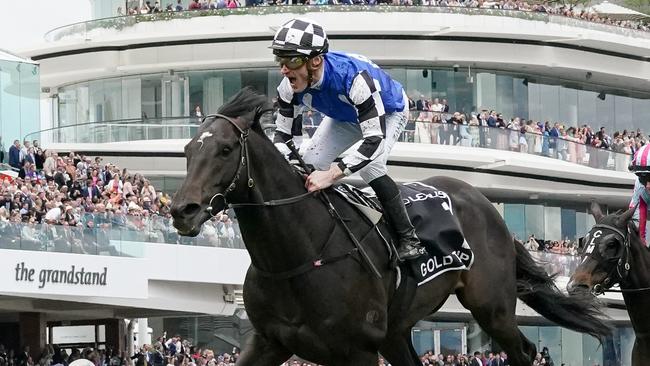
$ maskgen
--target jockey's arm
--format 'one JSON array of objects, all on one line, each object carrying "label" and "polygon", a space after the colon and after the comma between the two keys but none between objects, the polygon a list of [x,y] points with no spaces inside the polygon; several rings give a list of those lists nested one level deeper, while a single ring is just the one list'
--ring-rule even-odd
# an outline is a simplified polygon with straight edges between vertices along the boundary
[{"label": "jockey's arm", "polygon": [[289,148],[285,144],[292,139],[292,128],[295,123],[300,123],[301,115],[301,110],[299,105],[294,100],[294,95],[290,85],[288,79],[284,78],[277,89],[278,93],[277,97],[279,106],[279,108],[276,120],[276,131],[274,139],[274,144],[285,157],[289,156],[290,152]]},{"label": "jockey's arm", "polygon": [[358,111],[358,120],[363,139],[362,143],[356,151],[344,157],[338,166],[343,175],[347,176],[361,169],[378,157],[381,156],[384,150],[384,140],[386,131],[384,106],[380,94],[375,85],[373,79],[367,72],[363,71],[356,76],[353,81],[349,93],[349,99]]}]

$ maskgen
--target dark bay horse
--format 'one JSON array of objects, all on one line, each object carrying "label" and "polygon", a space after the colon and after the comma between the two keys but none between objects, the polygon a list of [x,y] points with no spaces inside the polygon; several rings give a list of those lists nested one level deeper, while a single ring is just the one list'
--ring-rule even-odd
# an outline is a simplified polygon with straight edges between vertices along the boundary
[{"label": "dark bay horse", "polygon": [[[303,177],[295,172],[263,132],[259,120],[262,111],[267,110],[266,97],[245,88],[219,109],[219,114],[207,117],[192,140],[186,145],[187,177],[173,200],[172,212],[174,225],[181,234],[195,236],[203,223],[229,203],[235,208],[244,241],[252,261],[244,282],[244,299],[247,313],[255,331],[244,345],[239,364],[246,366],[279,365],[294,354],[319,364],[350,366],[375,366],[379,351],[393,366],[421,366],[420,361],[411,343],[410,330],[416,322],[438,310],[451,294],[455,294],[486,332],[507,351],[512,366],[530,366],[536,352],[535,347],[518,329],[515,313],[516,299],[520,299],[545,317],[565,327],[597,336],[607,334],[610,328],[597,317],[598,311],[590,302],[568,297],[556,289],[552,277],[536,264],[521,244],[514,241],[499,213],[479,191],[464,182],[444,177],[429,178],[425,183],[447,192],[450,196],[465,236],[477,257],[470,271],[450,271],[417,288],[413,298],[396,317],[389,316],[389,307],[399,300],[393,298],[397,276],[379,232],[336,194],[327,194],[381,273],[380,279],[366,268],[357,254],[350,254],[354,247],[350,237],[317,194],[306,194]],[[318,258],[344,256],[342,260],[323,265]]]},{"label": "dark bay horse", "polygon": [[648,313],[650,306],[650,253],[639,237],[637,227],[631,220],[634,212],[634,207],[622,213],[603,215],[598,204],[593,203],[591,208],[592,214],[596,221],[596,225],[592,228],[586,238],[585,258],[573,275],[568,285],[569,293],[590,292],[594,294],[599,294],[605,292],[615,284],[619,284],[636,337],[632,355],[632,366],[645,366],[650,365],[650,317]]}]

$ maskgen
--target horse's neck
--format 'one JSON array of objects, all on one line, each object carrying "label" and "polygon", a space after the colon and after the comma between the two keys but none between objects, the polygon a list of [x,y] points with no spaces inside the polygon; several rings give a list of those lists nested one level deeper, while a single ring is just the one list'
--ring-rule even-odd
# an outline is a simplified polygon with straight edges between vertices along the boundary
[{"label": "horse's neck", "polygon": [[628,312],[637,335],[643,334],[650,335],[650,325],[647,321],[648,314],[647,313],[650,306],[650,254],[646,248],[641,243],[633,244],[630,249],[630,271],[626,281],[620,285],[622,290],[642,290],[635,292],[628,292],[623,294]]},{"label": "horse's neck", "polygon": [[[327,214],[323,204],[317,200],[309,197],[295,203],[271,207],[247,207],[235,209],[245,244],[255,265],[266,271],[281,272],[295,267],[315,257],[323,242],[327,239],[328,234],[322,219]],[[249,155],[250,173],[255,185],[250,189],[243,183],[239,184],[234,202],[258,202],[296,197],[306,192],[303,181],[270,142],[263,137],[252,134],[249,143]]]},{"label": "horse's neck", "polygon": [[[630,264],[630,269],[627,280],[622,285],[622,287],[631,289],[636,288],[643,288],[650,287],[650,253],[644,245],[640,243],[632,243],[630,246],[629,260]],[[631,240],[635,240],[633,237]]]}]

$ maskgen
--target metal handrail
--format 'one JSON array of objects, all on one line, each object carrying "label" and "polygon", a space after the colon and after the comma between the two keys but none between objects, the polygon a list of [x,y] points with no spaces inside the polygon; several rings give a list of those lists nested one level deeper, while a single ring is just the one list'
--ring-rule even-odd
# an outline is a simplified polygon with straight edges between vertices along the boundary
[{"label": "metal handrail", "polygon": [[[549,136],[541,133],[525,132],[508,128],[433,122],[429,120],[419,120],[412,115],[409,124],[412,128],[405,129],[400,141],[425,144],[436,144],[463,145],[468,135],[472,137],[470,147],[478,147],[499,150],[513,151],[544,156],[560,160],[591,166],[598,169],[615,170],[625,170],[627,165],[623,160],[631,159],[631,154],[623,152],[600,148],[575,141],[570,138]],[[108,138],[88,142],[100,143],[165,139],[191,139],[199,127],[199,123],[175,123],[169,124],[145,123],[140,120],[118,120],[57,127],[28,134],[25,139],[32,137],[42,132],[55,134],[64,129],[93,126],[99,128],[113,128],[117,129],[132,128],[142,128],[135,137],[128,130],[117,137],[113,136],[110,130],[105,134]],[[520,147],[519,137],[523,137],[527,144],[534,143],[539,152],[530,147],[524,149]],[[263,124],[263,128],[271,138],[275,124]],[[52,142],[57,143],[62,142],[52,138],[40,138],[42,143]],[[305,125],[304,129],[308,134],[318,126]],[[163,128],[174,129],[183,129],[174,131],[156,131]],[[181,117],[167,119],[193,119],[197,117]],[[470,135],[472,131],[476,135],[477,129],[479,140]],[[71,143],[81,143],[87,141],[75,141],[73,136]],[[431,141],[432,136],[440,141]],[[517,146],[513,149],[512,144],[513,140]],[[410,111],[415,114],[419,111]],[[589,161],[584,160],[588,157]]]},{"label": "metal handrail", "polygon": [[199,123],[176,123],[172,124],[164,123],[150,123],[152,122],[142,123],[145,121],[162,121],[160,122],[179,120],[196,120],[198,117],[190,116],[188,117],[165,117],[141,119],[126,119],[97,122],[88,122],[63,126],[58,126],[32,132],[26,134],[23,140],[28,141],[35,140],[33,139],[40,140],[35,136],[40,136],[44,133],[53,133],[57,131],[74,128],[87,127],[149,127],[153,128],[162,127],[168,128],[177,127],[197,127]]}]

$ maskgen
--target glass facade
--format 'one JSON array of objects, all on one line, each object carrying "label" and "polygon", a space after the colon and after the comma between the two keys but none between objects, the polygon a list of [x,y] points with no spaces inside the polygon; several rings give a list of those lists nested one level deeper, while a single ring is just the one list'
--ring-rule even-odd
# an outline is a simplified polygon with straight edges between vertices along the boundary
[{"label": "glass facade", "polygon": [[[526,325],[518,327],[523,335],[533,343],[539,352],[546,346],[555,365],[589,366],[600,365],[631,366],[631,351],[634,341],[634,333],[632,327],[619,327],[615,329],[612,336],[605,339],[602,345],[593,337],[555,326]],[[158,318],[150,319],[149,324],[153,328],[155,333],[160,333],[163,329],[173,334],[178,334],[184,339],[190,339],[196,347],[213,349],[216,353],[231,352],[233,347],[245,343],[245,339],[253,331],[249,321],[238,316],[232,316],[206,316],[173,318]],[[501,347],[479,328],[474,321],[460,322],[420,321],[411,329],[411,339],[418,356],[430,352],[446,355],[471,354],[475,351],[502,351]],[[161,327],[160,332],[155,327]]]},{"label": "glass facade", "polygon": [[556,241],[567,240],[574,241],[586,235],[588,231],[595,223],[594,219],[588,212],[588,206],[560,206],[559,204],[547,203],[501,203],[503,211],[503,216],[509,229],[517,239],[526,240],[530,235],[534,235],[538,241]]},{"label": "glass facade", "polygon": [[[40,130],[40,116],[39,112],[40,98],[39,66],[34,64],[4,60],[0,58],[0,149],[6,163],[7,159],[7,152],[14,140],[21,140],[28,134]],[[35,135],[34,140],[39,138]]]},{"label": "glass facade", "polygon": [[[486,70],[473,71],[459,70],[390,67],[386,70],[397,80],[401,82],[412,99],[428,98],[443,98],[448,100],[451,111],[472,112],[484,109],[493,109],[502,113],[505,118],[519,117],[541,121],[560,122],[569,126],[588,124],[595,128],[605,126],[608,133],[618,130],[647,127],[645,116],[650,115],[650,94],[633,94],[627,90],[609,91],[605,94],[587,84],[567,83],[562,80],[525,75],[515,75]],[[215,112],[220,105],[242,87],[249,85],[272,97],[282,76],[276,68],[264,69],[242,69],[191,71],[177,71],[90,81],[61,87],[58,94],[59,126],[63,126],[112,120],[120,120],[190,116],[198,106],[204,115]]]}]

